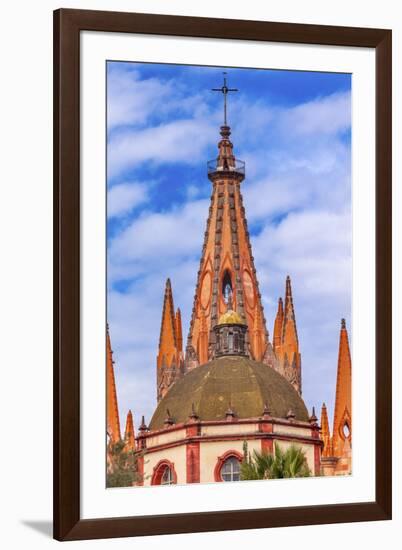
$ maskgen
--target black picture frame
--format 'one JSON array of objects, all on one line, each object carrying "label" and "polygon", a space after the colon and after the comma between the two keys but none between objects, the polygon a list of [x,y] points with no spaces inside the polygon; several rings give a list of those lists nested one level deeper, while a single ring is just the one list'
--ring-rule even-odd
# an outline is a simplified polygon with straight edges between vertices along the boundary
[{"label": "black picture frame", "polygon": [[[390,30],[253,21],[63,9],[54,12],[54,538],[63,541],[70,540],[196,532],[391,519],[392,497],[392,424],[391,409],[392,383],[391,328],[392,324],[391,185],[392,34]],[[375,500],[371,502],[245,510],[94,519],[80,519],[80,82],[80,31],[94,31],[279,42],[374,48],[376,58],[376,268],[376,359],[376,463]]]}]

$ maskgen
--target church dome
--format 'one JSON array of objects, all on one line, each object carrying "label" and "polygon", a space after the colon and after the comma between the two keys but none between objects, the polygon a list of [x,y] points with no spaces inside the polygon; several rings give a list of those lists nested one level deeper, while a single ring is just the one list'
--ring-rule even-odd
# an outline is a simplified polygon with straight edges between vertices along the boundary
[{"label": "church dome", "polygon": [[149,426],[151,430],[163,429],[167,411],[175,423],[187,422],[194,403],[194,411],[202,421],[215,420],[225,420],[227,411],[230,407],[234,412],[237,418],[252,418],[261,416],[266,403],[273,417],[285,418],[291,408],[296,420],[308,421],[308,412],[302,399],[290,383],[282,376],[272,368],[264,364],[251,360],[244,356],[222,356],[192,370],[174,384],[159,403],[152,418]]},{"label": "church dome", "polygon": [[227,324],[245,324],[244,320],[241,317],[237,312],[229,308],[226,312],[221,315],[218,321],[218,325]]}]

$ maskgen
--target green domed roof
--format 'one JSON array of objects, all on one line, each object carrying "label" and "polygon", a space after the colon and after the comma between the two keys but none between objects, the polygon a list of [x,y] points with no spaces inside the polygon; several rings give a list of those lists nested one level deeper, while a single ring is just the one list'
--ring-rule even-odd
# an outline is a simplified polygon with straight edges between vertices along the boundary
[{"label": "green domed roof", "polygon": [[193,402],[195,411],[201,420],[224,420],[230,404],[238,418],[246,418],[261,417],[266,402],[270,410],[271,416],[285,418],[290,408],[293,412],[297,420],[308,421],[308,412],[302,399],[290,383],[282,376],[272,368],[266,365],[241,356],[224,356],[216,359],[191,371],[175,383],[159,403],[150,422],[150,429],[155,430],[163,428],[168,409],[175,423],[186,422],[191,412]]}]

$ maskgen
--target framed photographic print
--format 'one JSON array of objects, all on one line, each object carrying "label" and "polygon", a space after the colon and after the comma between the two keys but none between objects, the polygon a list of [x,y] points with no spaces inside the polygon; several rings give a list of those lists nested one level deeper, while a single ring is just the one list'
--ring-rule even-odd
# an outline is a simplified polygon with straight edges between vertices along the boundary
[{"label": "framed photographic print", "polygon": [[64,540],[391,519],[391,31],[386,30],[61,9],[54,13],[54,169],[55,317],[54,340],[54,536]]}]

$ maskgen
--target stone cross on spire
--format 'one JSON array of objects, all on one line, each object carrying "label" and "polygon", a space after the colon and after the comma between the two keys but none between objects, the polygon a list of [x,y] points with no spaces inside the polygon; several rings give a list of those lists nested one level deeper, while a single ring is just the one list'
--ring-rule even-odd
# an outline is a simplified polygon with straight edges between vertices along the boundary
[{"label": "stone cross on spire", "polygon": [[224,100],[224,126],[227,126],[227,94],[230,92],[236,92],[239,90],[235,88],[229,88],[227,85],[226,76],[227,72],[223,72],[224,77],[223,78],[223,86],[220,88],[215,88],[210,91],[215,91],[220,92],[223,94]]}]

